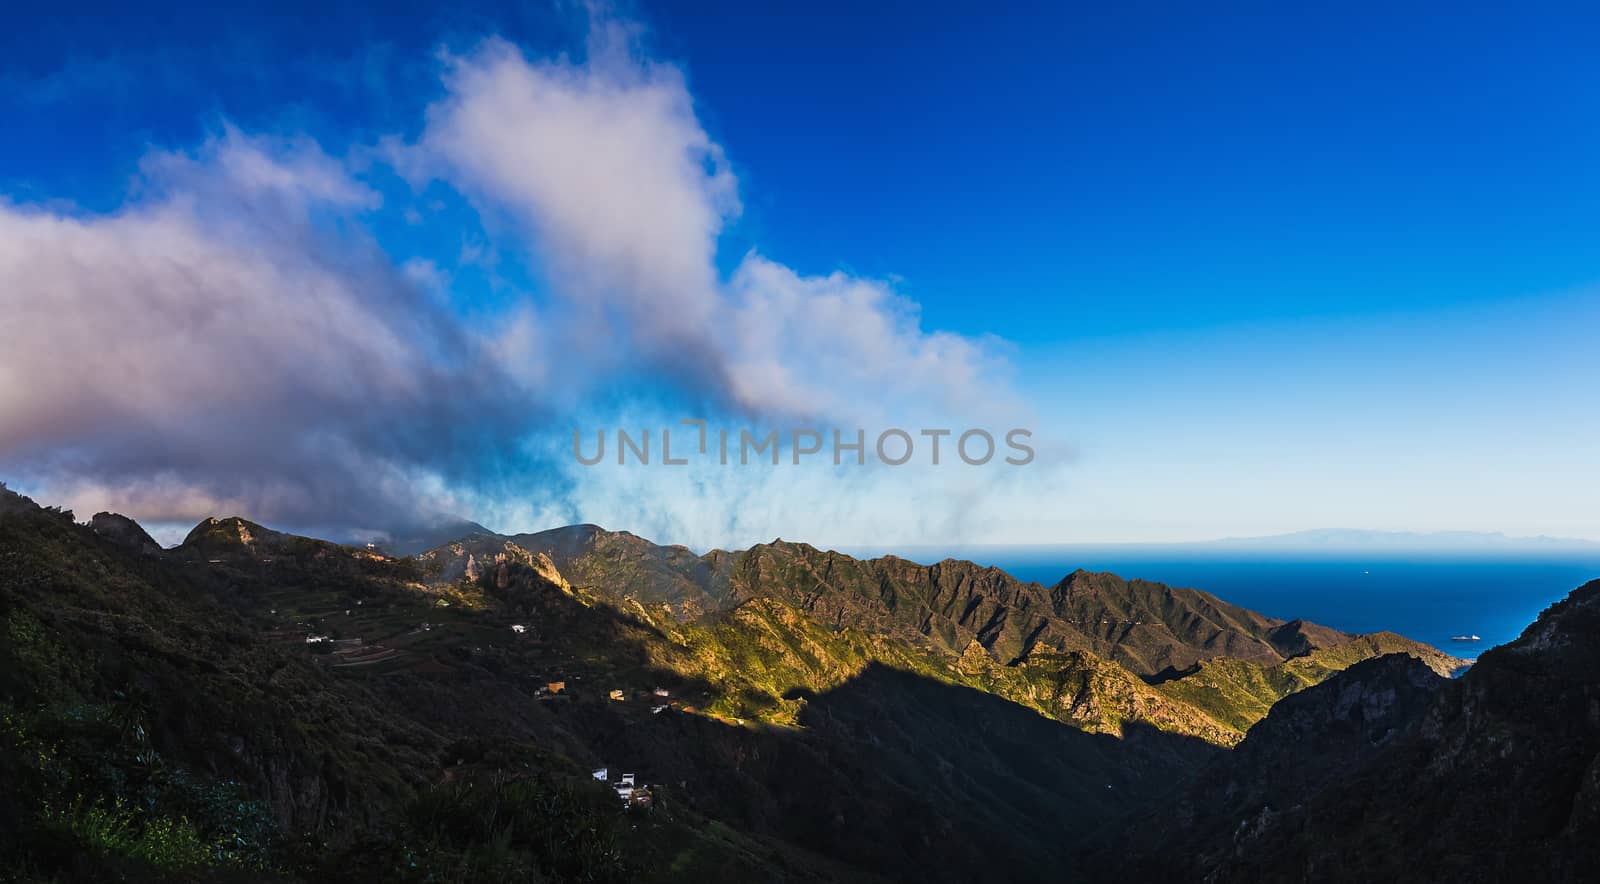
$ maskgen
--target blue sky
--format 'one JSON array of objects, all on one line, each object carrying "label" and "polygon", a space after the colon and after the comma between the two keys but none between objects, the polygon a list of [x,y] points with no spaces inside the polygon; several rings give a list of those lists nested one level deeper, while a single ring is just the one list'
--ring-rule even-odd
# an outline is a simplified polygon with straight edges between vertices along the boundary
[{"label": "blue sky", "polygon": [[[111,457],[82,440],[108,426],[17,409],[12,421],[41,428],[0,442],[0,469],[21,485],[174,523],[227,503],[293,524],[345,524],[364,507],[407,507],[410,493],[508,529],[581,518],[702,545],[792,536],[833,543],[1172,540],[1343,526],[1600,537],[1578,489],[1600,487],[1595,356],[1600,70],[1591,50],[1600,20],[1582,7],[1344,6],[1314,12],[1274,5],[1017,6],[1002,14],[916,4],[642,4],[633,8],[349,6],[337,12],[175,8],[20,19],[0,40],[0,191],[21,214],[102,222],[172,201],[236,218],[238,189],[205,171],[258,151],[299,175],[325,159],[364,193],[325,200],[291,219],[370,256],[356,273],[403,276],[427,291],[429,351],[455,353],[442,389],[483,391],[467,408],[528,415],[473,440],[439,433],[431,410],[414,427],[306,423],[366,458],[361,439],[378,435],[391,478],[325,498],[292,489],[294,471],[349,470],[351,462],[284,462],[269,481],[228,483],[160,458]],[[847,426],[888,419],[1032,427],[1046,455],[1023,476],[943,470],[893,474],[576,473],[549,454],[572,426],[665,420],[691,412]],[[661,224],[624,243],[575,206],[625,206],[630,189],[567,192],[531,170],[517,126],[585,126],[586,115],[505,117],[492,132],[453,102],[492,97],[450,77],[452,58],[488,70],[491,37],[535,73],[576,69],[588,85],[653,84],[675,109],[626,102],[602,111],[608,126],[630,112],[668,126],[713,174],[657,193]],[[783,384],[722,384],[712,377],[752,369],[761,324],[724,321],[726,305],[817,297],[914,319],[915,328],[872,356],[887,372],[922,371],[953,335],[962,347],[922,384],[898,386],[809,358],[865,345],[809,329],[787,355],[760,363]],[[557,324],[555,313],[586,314],[594,289],[625,287],[608,273],[637,258],[652,277],[682,252],[710,261],[660,291],[649,286],[603,305],[622,325]],[[583,358],[495,363],[512,380],[480,384],[478,344],[449,351],[459,333],[489,336],[521,319],[546,338],[499,336],[482,348],[584,351]],[[198,418],[145,405],[120,412],[113,429],[157,448]],[[627,32],[623,67],[593,64],[594,19]],[[155,392],[173,389],[149,363],[182,344],[174,338],[127,357]],[[190,156],[182,171],[152,170],[152,155]],[[239,395],[207,389],[213,414]],[[667,339],[652,331],[696,304]],[[131,476],[147,487],[136,495],[109,491]],[[684,355],[728,347],[726,360]],[[724,301],[681,292],[716,287]],[[678,224],[681,206],[707,215]]]}]

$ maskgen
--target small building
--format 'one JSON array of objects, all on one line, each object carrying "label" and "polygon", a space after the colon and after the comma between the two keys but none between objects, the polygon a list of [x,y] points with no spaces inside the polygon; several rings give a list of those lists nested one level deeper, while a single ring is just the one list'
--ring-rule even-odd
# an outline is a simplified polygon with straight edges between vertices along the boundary
[{"label": "small building", "polygon": [[623,701],[625,698],[624,692],[620,689],[614,689],[609,692],[609,699],[616,701]]},{"label": "small building", "polygon": [[308,644],[316,644],[330,641],[332,636],[326,635],[314,635],[307,635],[304,641]]},{"label": "small building", "polygon": [[653,796],[650,790],[646,788],[635,788],[629,797],[628,805],[630,809],[634,808],[647,809],[653,807]]},{"label": "small building", "polygon": [[651,709],[652,714],[658,714],[670,708],[668,704],[653,705]]},{"label": "small building", "polygon": [[660,687],[655,687],[652,694],[657,697],[667,697],[670,695],[667,689]]},{"label": "small building", "polygon": [[545,686],[550,694],[562,694],[565,690],[565,681],[552,681]]},{"label": "small building", "polygon": [[592,775],[595,780],[603,782],[608,781],[608,768],[601,767],[592,771]]},{"label": "small building", "polygon": [[513,624],[510,629],[517,634],[522,634],[526,633],[527,626],[521,624]]},{"label": "small building", "polygon": [[631,788],[636,784],[635,773],[627,773],[622,775],[619,780],[620,784]]}]

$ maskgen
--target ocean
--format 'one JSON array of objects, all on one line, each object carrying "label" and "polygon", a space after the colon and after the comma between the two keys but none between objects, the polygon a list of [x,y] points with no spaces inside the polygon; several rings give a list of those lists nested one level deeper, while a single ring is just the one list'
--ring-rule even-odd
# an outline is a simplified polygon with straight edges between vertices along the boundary
[{"label": "ocean", "polygon": [[[1019,578],[1051,585],[1078,568],[1203,590],[1234,604],[1285,620],[1299,618],[1349,632],[1392,631],[1469,659],[1490,647],[1513,640],[1546,608],[1583,583],[1600,577],[1600,553],[1461,553],[1225,551],[1168,546],[1123,545],[1117,546],[986,547],[898,552],[900,556],[925,563],[952,556],[999,567]],[[1478,641],[1454,641],[1457,635],[1478,635]]]}]

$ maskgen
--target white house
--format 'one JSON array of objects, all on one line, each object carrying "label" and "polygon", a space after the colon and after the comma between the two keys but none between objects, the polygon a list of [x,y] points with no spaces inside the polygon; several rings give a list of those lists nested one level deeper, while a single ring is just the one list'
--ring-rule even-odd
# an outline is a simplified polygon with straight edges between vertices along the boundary
[{"label": "white house", "polygon": [[526,626],[521,624],[515,624],[511,626],[512,631],[517,634],[522,634],[526,632]]},{"label": "white house", "polygon": [[608,780],[608,768],[602,768],[592,770],[592,775],[596,780],[604,782]]}]

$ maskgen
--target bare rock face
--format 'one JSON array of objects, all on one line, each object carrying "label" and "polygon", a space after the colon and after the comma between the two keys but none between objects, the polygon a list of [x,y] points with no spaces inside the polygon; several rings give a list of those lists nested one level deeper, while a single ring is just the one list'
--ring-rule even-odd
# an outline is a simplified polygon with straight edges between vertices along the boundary
[{"label": "bare rock face", "polygon": [[135,520],[119,514],[102,512],[95,515],[90,522],[91,529],[97,534],[111,541],[148,555],[160,555],[164,550],[142,528]]},{"label": "bare rock face", "polygon": [[993,668],[994,662],[987,649],[974,637],[968,644],[958,661],[957,665],[963,672],[978,673]]},{"label": "bare rock face", "polygon": [[571,592],[571,586],[559,571],[549,556],[543,553],[533,555],[530,566],[539,577],[565,592]]},{"label": "bare rock face", "polygon": [[532,552],[513,541],[499,536],[485,535],[462,539],[420,554],[417,560],[438,567],[432,582],[443,584],[454,583],[463,579],[474,582],[487,575],[496,590],[507,591],[531,574],[537,583],[553,585],[565,592],[571,592],[571,586],[546,553]]}]

